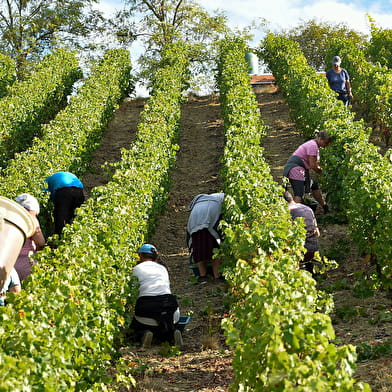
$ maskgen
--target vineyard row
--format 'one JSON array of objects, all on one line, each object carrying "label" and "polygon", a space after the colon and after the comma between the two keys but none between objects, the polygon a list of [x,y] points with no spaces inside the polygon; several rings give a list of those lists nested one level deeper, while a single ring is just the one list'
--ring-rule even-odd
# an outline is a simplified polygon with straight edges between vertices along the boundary
[{"label": "vineyard row", "polygon": [[[21,294],[9,299],[9,305],[0,310],[1,338],[0,366],[2,377],[0,389],[6,391],[27,390],[54,391],[79,389],[83,385],[93,382],[103,371],[103,363],[107,364],[113,340],[113,322],[119,303],[108,305],[113,295],[102,278],[116,271],[110,250],[104,247],[105,241],[94,245],[90,232],[77,221],[73,229],[88,236],[87,238],[74,237],[74,243],[68,247],[59,243],[55,249],[47,248],[37,256],[40,262]],[[42,205],[48,202],[42,191],[43,179],[57,170],[75,170],[79,173],[86,167],[92,151],[98,144],[101,135],[118,104],[126,94],[130,77],[130,64],[129,53],[124,50],[112,50],[107,53],[66,108],[58,114],[52,122],[46,125],[41,139],[35,139],[31,148],[17,155],[2,173],[1,194],[12,198],[18,193],[28,191],[38,196]],[[98,218],[94,216],[97,220],[90,221],[87,226],[102,231],[105,216]],[[122,281],[118,276],[110,280],[108,284]],[[103,260],[110,261],[110,267],[105,269]],[[65,229],[65,242],[70,237]],[[113,207],[118,207],[119,203],[114,203]]]},{"label": "vineyard row", "polygon": [[51,120],[59,110],[67,105],[67,97],[72,91],[73,85],[82,75],[75,53],[60,49],[50,54],[38,64],[33,72],[23,81],[17,81],[7,90],[7,95],[0,100],[0,167],[5,167],[14,154],[29,147],[34,137],[42,135],[41,125]]},{"label": "vineyard row", "polygon": [[336,100],[325,79],[317,75],[307,63],[303,54],[296,43],[286,38],[269,34],[263,42],[262,55],[275,75],[278,84],[284,93],[292,115],[305,137],[311,137],[317,129],[327,131],[335,140],[323,152],[322,157],[324,170],[322,179],[328,192],[328,199],[335,209],[345,215],[349,225],[351,235],[361,252],[367,255],[377,265],[380,280],[385,289],[392,289],[392,248],[380,244],[389,244],[392,233],[392,189],[390,185],[392,174],[392,166],[388,156],[382,157],[375,146],[368,141],[370,130],[364,126],[363,121],[354,121],[354,114]]},{"label": "vineyard row", "polygon": [[332,310],[332,300],[322,292],[317,291],[315,282],[308,272],[298,269],[298,263],[301,258],[305,234],[301,224],[293,225],[286,203],[282,196],[283,188],[273,181],[269,168],[263,157],[263,149],[260,145],[260,137],[263,133],[256,98],[250,86],[244,59],[246,46],[242,40],[228,39],[222,42],[219,70],[219,81],[226,140],[224,158],[223,179],[227,196],[225,200],[223,256],[225,261],[231,260],[231,266],[226,269],[226,275],[230,282],[233,303],[230,317],[223,321],[228,343],[235,351],[233,362],[235,380],[230,391],[371,391],[367,384],[357,383],[353,376],[356,356],[352,345],[337,347],[330,342],[335,336],[330,317],[326,314]]}]

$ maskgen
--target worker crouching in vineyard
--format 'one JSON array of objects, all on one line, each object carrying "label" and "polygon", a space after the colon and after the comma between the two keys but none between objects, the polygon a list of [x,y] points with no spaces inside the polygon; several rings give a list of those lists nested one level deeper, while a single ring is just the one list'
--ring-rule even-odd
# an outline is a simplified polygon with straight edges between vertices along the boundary
[{"label": "worker crouching in vineyard", "polygon": [[329,213],[329,207],[325,201],[317,183],[313,181],[310,175],[310,169],[319,174],[323,173],[319,163],[320,159],[319,148],[324,148],[332,141],[331,137],[325,132],[323,131],[318,133],[317,137],[302,144],[297,149],[289,158],[284,168],[283,175],[289,179],[294,195],[294,201],[298,203],[304,203],[304,194],[308,195],[311,193],[316,200],[322,207],[325,213]]},{"label": "worker crouching in vineyard", "polygon": [[26,193],[16,196],[16,202],[26,209],[33,218],[36,224],[36,228],[35,232],[31,237],[26,239],[15,263],[15,268],[19,276],[20,282],[26,280],[31,273],[32,265],[36,263],[36,261],[30,259],[30,256],[44,247],[45,243],[45,239],[40,227],[38,219],[40,208],[38,201],[35,197]]},{"label": "worker crouching in vineyard", "polygon": [[306,237],[304,246],[306,250],[303,261],[306,270],[310,272],[314,277],[314,267],[312,262],[315,252],[319,250],[318,238],[320,234],[315,216],[313,210],[309,207],[305,205],[300,203],[296,203],[290,193],[286,191],[283,196],[288,203],[288,207],[292,218],[294,220],[299,217],[305,218],[304,219],[306,230]]},{"label": "worker crouching in vineyard", "polygon": [[221,210],[224,199],[224,193],[214,193],[212,194],[200,194],[194,197],[188,208],[191,212],[188,220],[187,231],[188,246],[192,253],[193,260],[197,264],[199,271],[199,283],[203,284],[207,282],[208,263],[212,263],[212,271],[215,281],[224,281],[224,277],[219,273],[220,259],[213,257],[213,250],[220,247],[221,235],[218,230],[218,225],[221,218]]},{"label": "worker crouching in vineyard", "polygon": [[75,215],[75,210],[81,206],[85,200],[83,189],[84,189],[83,183],[74,174],[67,172],[57,172],[44,180],[48,184],[48,188],[44,190],[50,192],[50,197],[54,205],[54,216],[55,234],[60,235],[65,225],[72,223]]},{"label": "worker crouching in vineyard", "polygon": [[175,328],[180,318],[180,313],[177,301],[176,296],[171,293],[169,275],[167,269],[159,260],[157,249],[154,245],[148,244],[144,244],[138,250],[139,260],[133,270],[133,276],[137,277],[139,285],[139,292],[135,307],[134,316],[130,328],[137,340],[141,340],[142,346],[146,348],[150,347],[153,340],[174,342],[174,345],[181,347],[183,343],[182,338],[181,331]]}]

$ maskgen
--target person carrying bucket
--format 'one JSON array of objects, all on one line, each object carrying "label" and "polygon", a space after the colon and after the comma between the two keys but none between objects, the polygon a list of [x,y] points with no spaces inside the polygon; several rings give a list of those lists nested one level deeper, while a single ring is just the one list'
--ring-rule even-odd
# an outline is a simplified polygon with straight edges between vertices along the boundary
[{"label": "person carrying bucket", "polygon": [[[10,279],[14,280],[15,273],[13,272],[15,263],[21,249],[27,238],[29,238],[36,232],[36,220],[21,206],[16,202],[0,195],[0,288],[7,291],[10,287]],[[20,285],[18,282],[14,286]],[[20,281],[18,277],[16,281]]]},{"label": "person carrying bucket", "polygon": [[23,246],[15,263],[15,268],[19,276],[20,281],[23,282],[31,273],[32,264],[36,262],[30,260],[30,256],[44,247],[45,243],[45,239],[43,234],[41,230],[39,222],[37,218],[40,211],[40,207],[37,199],[33,196],[26,193],[24,193],[17,196],[15,200],[32,216],[36,223],[36,229],[34,233],[31,237],[26,239],[25,243]]}]

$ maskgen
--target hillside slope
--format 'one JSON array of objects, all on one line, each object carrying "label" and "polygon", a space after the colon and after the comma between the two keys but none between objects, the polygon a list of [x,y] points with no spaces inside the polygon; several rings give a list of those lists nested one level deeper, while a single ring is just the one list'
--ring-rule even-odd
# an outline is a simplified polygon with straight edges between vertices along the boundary
[{"label": "hillside slope", "polygon": [[[185,232],[188,215],[187,206],[196,194],[221,191],[219,159],[223,151],[224,144],[218,96],[190,98],[183,106],[182,119],[182,132],[180,137],[177,168],[173,171],[171,191],[166,210],[160,218],[154,236],[148,240],[156,245],[169,269],[172,283],[172,290],[179,298],[182,314],[191,314],[192,318],[183,335],[184,345],[180,353],[165,346],[155,346],[147,350],[130,343],[120,349],[121,355],[133,370],[138,383],[136,391],[156,392],[161,391],[192,391],[215,392],[227,391],[231,380],[231,352],[225,344],[224,336],[220,328],[220,321],[227,309],[223,285],[210,283],[202,286],[198,285],[188,263],[188,252],[185,242]],[[392,358],[390,354],[371,359],[370,351],[372,347],[390,342],[392,327],[392,303],[382,292],[375,290],[365,299],[365,293],[357,288],[370,286],[368,278],[374,269],[361,258],[349,238],[346,225],[334,220],[333,213],[325,216],[317,212],[321,233],[320,241],[323,253],[339,262],[341,267],[322,276],[319,280],[320,287],[333,294],[337,309],[332,316],[337,336],[336,344],[343,343],[359,344],[370,348],[358,365],[357,376],[371,385],[373,391],[385,392],[392,391]],[[303,140],[290,120],[288,108],[279,92],[274,87],[257,95],[262,118],[268,129],[268,134],[264,140],[265,154],[275,179],[279,183],[283,166],[289,156]],[[120,147],[127,148],[136,130],[138,117],[143,106],[143,100],[126,100],[116,113],[100,149],[96,152],[91,173],[83,178],[88,188],[106,183],[104,173],[99,167],[105,161],[118,159]]]}]

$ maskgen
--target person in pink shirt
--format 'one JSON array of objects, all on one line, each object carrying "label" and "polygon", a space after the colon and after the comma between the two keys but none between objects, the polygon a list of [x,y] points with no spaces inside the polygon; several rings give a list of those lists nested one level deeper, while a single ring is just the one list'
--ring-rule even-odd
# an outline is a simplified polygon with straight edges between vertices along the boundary
[{"label": "person in pink shirt", "polygon": [[324,199],[317,183],[313,181],[310,175],[310,169],[319,174],[323,173],[319,163],[320,159],[319,148],[325,148],[331,141],[331,137],[324,131],[319,133],[316,138],[308,141],[299,146],[286,163],[284,170],[283,175],[289,179],[294,195],[294,201],[298,203],[303,203],[303,198],[305,193],[307,194],[311,193],[316,200],[322,207],[325,214],[330,210]]},{"label": "person in pink shirt", "polygon": [[20,252],[18,257],[15,263],[15,268],[19,276],[21,282],[27,279],[27,278],[31,273],[32,264],[36,263],[30,259],[30,256],[39,250],[43,249],[45,243],[45,239],[43,234],[40,228],[40,225],[37,217],[40,211],[39,203],[35,197],[27,193],[23,193],[16,197],[16,202],[20,204],[23,207],[31,214],[37,225],[35,233],[29,238],[27,238],[23,247]]}]

